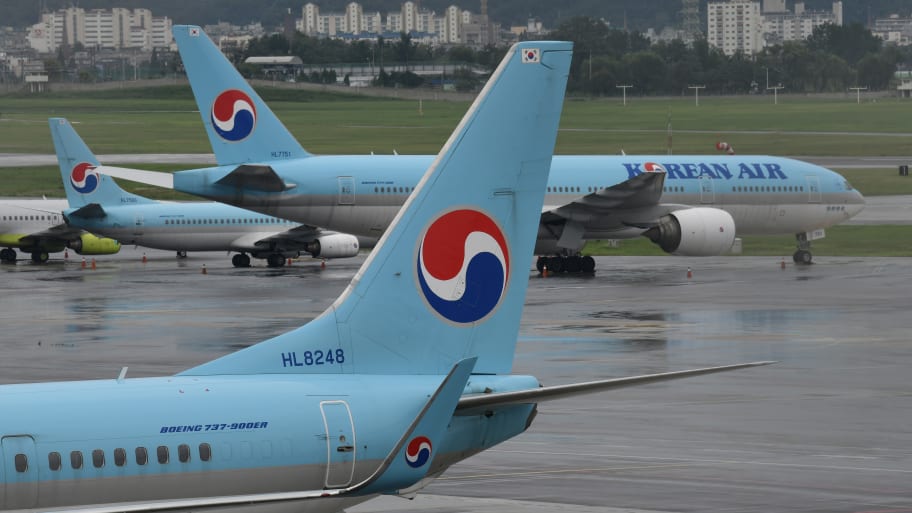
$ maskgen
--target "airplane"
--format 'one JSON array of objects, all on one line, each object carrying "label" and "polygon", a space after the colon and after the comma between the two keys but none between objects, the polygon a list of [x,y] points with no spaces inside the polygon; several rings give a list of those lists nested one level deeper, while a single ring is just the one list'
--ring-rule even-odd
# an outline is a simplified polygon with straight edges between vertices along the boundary
[{"label": "airplane", "polygon": [[345,258],[357,256],[360,246],[359,239],[352,235],[327,231],[216,202],[161,202],[124,191],[111,177],[98,172],[99,162],[68,121],[61,118],[50,118],[49,123],[68,203],[64,215],[68,225],[128,243],[156,249],[175,250],[179,257],[185,257],[188,251],[235,251],[231,261],[235,267],[250,267],[250,258],[265,258],[269,267],[282,267],[287,258],[298,257],[303,250],[318,258]]},{"label": "airplane", "polygon": [[0,263],[16,263],[17,257],[16,248],[31,255],[31,260],[36,263],[47,262],[50,253],[71,249],[82,255],[105,255],[118,253],[121,244],[116,240],[97,236],[67,225],[62,216],[62,211],[68,206],[64,199],[8,199],[0,200],[0,248]]},{"label": "airplane", "polygon": [[[592,272],[595,260],[580,254],[586,241],[647,237],[667,253],[688,256],[711,256],[729,252],[736,235],[795,234],[798,247],[793,256],[796,263],[811,263],[810,241],[825,236],[825,228],[851,218],[863,209],[864,197],[842,176],[825,168],[793,159],[769,156],[691,155],[624,155],[616,156],[554,156],[535,249],[538,270]],[[172,29],[217,162],[217,167],[184,171],[162,177],[149,173],[118,175],[252,210],[357,235],[378,237],[387,227],[434,157],[427,155],[359,155],[315,156],[306,151],[199,27],[177,25]]]},{"label": "airplane", "polygon": [[508,53],[388,229],[340,297],[320,316],[299,328],[168,377],[128,378],[124,368],[116,379],[72,382],[4,385],[0,389],[1,508],[5,511],[111,513],[217,511],[327,512],[340,510],[382,494],[411,497],[457,462],[525,431],[534,419],[539,403],[563,397],[768,364],[759,362],[543,387],[534,377],[510,374],[537,230],[533,222],[540,214],[571,57],[571,42],[538,42],[517,44]]}]

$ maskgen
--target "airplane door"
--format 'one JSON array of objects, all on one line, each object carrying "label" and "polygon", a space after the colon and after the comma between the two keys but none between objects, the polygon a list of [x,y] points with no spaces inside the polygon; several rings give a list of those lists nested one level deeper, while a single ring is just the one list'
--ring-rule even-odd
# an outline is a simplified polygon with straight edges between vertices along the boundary
[{"label": "airplane door", "polygon": [[701,204],[713,204],[715,200],[714,199],[714,187],[712,177],[705,174],[700,176],[700,184],[701,200]]},{"label": "airplane door", "polygon": [[4,486],[3,505],[5,510],[34,508],[37,504],[38,492],[38,459],[34,439],[30,436],[7,436],[0,440],[3,461],[2,468]]},{"label": "airplane door", "polygon": [[355,205],[354,181],[353,177],[347,176],[340,176],[338,179],[338,205]]},{"label": "airplane door", "polygon": [[808,187],[808,203],[821,203],[821,193],[819,181],[819,176],[806,176]]},{"label": "airplane door", "polygon": [[346,401],[321,401],[320,406],[322,411],[327,438],[327,467],[325,483],[326,488],[336,488],[348,486],[353,478],[356,456],[356,449],[352,417]]},{"label": "airplane door", "polygon": [[142,215],[136,215],[134,218],[134,235],[139,236],[143,234],[144,218]]}]

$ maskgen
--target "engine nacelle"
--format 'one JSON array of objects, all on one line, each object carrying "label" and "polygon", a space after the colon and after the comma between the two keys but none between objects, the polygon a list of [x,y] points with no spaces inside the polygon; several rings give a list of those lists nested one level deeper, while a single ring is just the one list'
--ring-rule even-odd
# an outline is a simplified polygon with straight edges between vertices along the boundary
[{"label": "engine nacelle", "polygon": [[328,258],[348,258],[357,256],[360,248],[358,238],[352,235],[346,234],[331,234],[319,237],[307,246],[307,250],[313,257]]},{"label": "engine nacelle", "polygon": [[702,207],[675,211],[661,218],[658,225],[646,231],[643,235],[650,239],[668,253],[683,256],[713,256],[723,254],[730,250],[735,238],[735,224],[731,214],[719,209]]},{"label": "engine nacelle", "polygon": [[119,252],[121,245],[118,241],[110,238],[96,236],[88,233],[83,233],[79,238],[68,241],[67,247],[83,255],[102,255],[115,254]]}]

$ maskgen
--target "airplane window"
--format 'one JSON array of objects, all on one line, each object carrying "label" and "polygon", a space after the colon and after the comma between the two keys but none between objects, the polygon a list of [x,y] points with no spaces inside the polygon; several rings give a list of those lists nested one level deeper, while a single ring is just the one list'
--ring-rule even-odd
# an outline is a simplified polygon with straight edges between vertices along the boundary
[{"label": "airplane window", "polygon": [[199,454],[200,460],[206,462],[211,459],[211,448],[210,444],[206,443],[201,443],[199,446]]},{"label": "airplane window", "polygon": [[135,460],[138,465],[146,465],[148,458],[148,453],[146,447],[137,447],[135,450]]},{"label": "airplane window", "polygon": [[179,461],[182,463],[186,463],[190,461],[190,449],[189,445],[183,444],[178,446],[178,451]]},{"label": "airplane window", "polygon": [[83,464],[83,456],[81,451],[72,451],[70,454],[71,465],[72,469],[81,469]]},{"label": "airplane window", "polygon": [[99,449],[95,449],[92,453],[93,464],[95,468],[100,468],[104,467],[105,462],[105,458],[103,450]]},{"label": "airplane window", "polygon": [[50,470],[55,471],[60,470],[61,466],[61,456],[59,452],[52,452],[48,454],[48,462]]},{"label": "airplane window", "polygon": [[169,461],[169,450],[167,446],[157,446],[157,459],[160,464],[167,464]]},{"label": "airplane window", "polygon": [[15,468],[16,472],[23,473],[28,470],[28,461],[26,455],[21,453],[15,455],[14,460]]},{"label": "airplane window", "polygon": [[126,453],[125,449],[121,448],[116,448],[114,451],[114,461],[116,466],[120,467],[125,465],[126,461]]},{"label": "airplane window", "polygon": [[374,187],[374,192],[376,193],[378,192],[378,188],[376,187]]}]

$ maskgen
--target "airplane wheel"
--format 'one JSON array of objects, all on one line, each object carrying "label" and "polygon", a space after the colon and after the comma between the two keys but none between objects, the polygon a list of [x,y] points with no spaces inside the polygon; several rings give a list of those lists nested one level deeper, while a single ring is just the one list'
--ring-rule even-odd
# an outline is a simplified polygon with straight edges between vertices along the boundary
[{"label": "airplane wheel", "polygon": [[251,261],[249,256],[245,254],[242,254],[242,267],[250,267],[250,263]]},{"label": "airplane wheel", "polygon": [[4,263],[15,263],[17,258],[15,250],[8,248],[4,248],[6,249],[0,250],[0,260]]},{"label": "airplane wheel", "polygon": [[581,270],[581,258],[578,256],[573,256],[566,258],[566,272],[571,273],[579,273]]},{"label": "airplane wheel", "polygon": [[186,258],[187,256],[187,251],[181,250],[180,250],[176,252],[177,259],[178,258]]},{"label": "airplane wheel", "polygon": [[279,254],[270,254],[267,258],[267,262],[268,266],[274,268],[283,267],[285,263],[285,260],[283,256]]},{"label": "airplane wheel", "polygon": [[31,254],[31,258],[33,262],[38,263],[46,263],[49,258],[48,253],[39,251]]},{"label": "airplane wheel", "polygon": [[565,265],[564,258],[559,256],[549,258],[548,269],[553,273],[561,273],[565,271]]},{"label": "airplane wheel", "polygon": [[595,262],[593,257],[589,256],[583,256],[581,259],[581,272],[586,273],[594,273],[595,267]]},{"label": "airplane wheel", "polygon": [[245,255],[239,254],[235,254],[232,258],[232,263],[234,267],[244,267],[243,260],[243,256]]},{"label": "airplane wheel", "polygon": [[536,261],[536,268],[539,273],[543,273],[545,266],[547,263],[547,257],[543,257],[539,256]]},{"label": "airplane wheel", "polygon": [[812,263],[812,256],[811,252],[804,250],[797,250],[793,255],[793,261],[797,264],[802,264],[807,265]]}]

